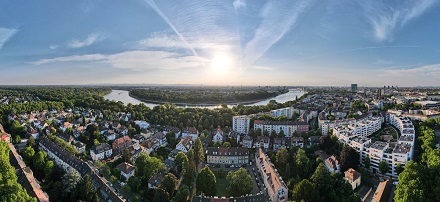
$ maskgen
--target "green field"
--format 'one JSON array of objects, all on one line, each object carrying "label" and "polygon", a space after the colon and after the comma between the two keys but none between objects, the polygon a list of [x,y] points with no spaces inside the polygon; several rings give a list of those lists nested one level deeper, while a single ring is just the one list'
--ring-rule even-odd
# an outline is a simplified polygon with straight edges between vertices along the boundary
[{"label": "green field", "polygon": [[218,173],[216,172],[213,173],[216,175],[216,184],[217,192],[217,196],[222,197],[229,197],[229,195],[226,189],[227,185],[227,181],[226,177],[219,177]]}]

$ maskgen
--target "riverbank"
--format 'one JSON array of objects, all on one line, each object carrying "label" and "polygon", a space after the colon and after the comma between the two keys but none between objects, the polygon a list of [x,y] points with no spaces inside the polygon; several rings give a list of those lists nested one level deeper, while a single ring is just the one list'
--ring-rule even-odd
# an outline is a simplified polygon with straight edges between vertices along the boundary
[{"label": "riverbank", "polygon": [[[137,98],[132,97],[129,95],[129,91],[125,90],[119,90],[113,89],[110,93],[104,96],[104,100],[105,99],[113,100],[117,102],[120,101],[126,105],[131,104],[135,105],[136,104],[143,104],[151,108],[165,103],[167,102],[157,102],[153,103],[153,101],[143,100],[143,101]],[[299,98],[308,92],[293,89],[286,93],[273,97],[256,101],[251,103],[244,103],[242,105],[251,106],[266,105],[271,101],[269,100],[274,100],[278,103],[286,103],[284,102],[295,100],[296,98],[301,99]],[[176,105],[177,107],[188,108],[203,108],[214,109],[222,106],[219,105],[202,103],[199,105],[186,105],[186,103],[179,103],[183,105]],[[238,104],[226,104],[230,108]]]},{"label": "riverbank", "polygon": [[[169,103],[173,104],[177,106],[203,106],[201,107],[208,106],[218,106],[222,104],[231,105],[248,105],[253,104],[264,101],[271,98],[267,98],[255,100],[240,102],[233,102],[213,103],[208,103],[210,104],[204,103],[178,103],[163,101],[150,100],[138,97],[134,95],[129,91],[128,94],[130,97],[138,100],[144,102],[162,105],[162,104]],[[282,93],[284,94],[279,94],[282,95],[287,93]],[[275,95],[274,99],[276,97]]]}]

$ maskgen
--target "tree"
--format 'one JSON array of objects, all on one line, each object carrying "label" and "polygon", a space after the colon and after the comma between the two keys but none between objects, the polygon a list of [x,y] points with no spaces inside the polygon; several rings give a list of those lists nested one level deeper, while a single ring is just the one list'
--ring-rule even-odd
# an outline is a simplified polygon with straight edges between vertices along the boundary
[{"label": "tree", "polygon": [[297,152],[296,157],[296,164],[298,176],[302,179],[308,178],[310,175],[310,170],[309,168],[310,162],[303,149],[299,149]]},{"label": "tree", "polygon": [[379,171],[383,174],[385,175],[389,170],[389,168],[388,163],[384,160],[382,160],[379,164]]},{"label": "tree", "polygon": [[216,141],[213,145],[213,147],[222,147],[222,143],[220,141]]},{"label": "tree", "polygon": [[154,198],[154,202],[169,202],[170,197],[166,190],[165,190],[162,188],[157,188],[156,191]]},{"label": "tree", "polygon": [[125,148],[122,153],[122,158],[125,162],[129,162],[130,160],[130,152],[128,148]]},{"label": "tree", "polygon": [[364,161],[365,168],[369,170],[371,165],[370,158],[367,156]]},{"label": "tree", "polygon": [[27,146],[23,152],[23,157],[26,163],[26,165],[27,163],[29,167],[30,166],[29,164],[31,163],[33,158],[35,154],[35,152],[33,148],[29,146],[28,147]]},{"label": "tree", "polygon": [[403,172],[404,169],[403,166],[399,163],[398,162],[395,168],[395,170],[398,175],[402,172]]},{"label": "tree", "polygon": [[281,129],[278,135],[279,138],[281,138],[285,137],[285,134],[283,130]]},{"label": "tree", "polygon": [[74,171],[71,169],[69,169],[66,174],[62,177],[62,182],[63,188],[62,195],[66,198],[70,198],[72,202],[73,201],[77,201],[76,200],[78,196],[78,185],[81,180],[81,178],[78,172]]},{"label": "tree", "polygon": [[210,167],[205,167],[201,169],[197,177],[196,182],[196,187],[197,193],[202,193],[207,196],[215,196],[216,194],[216,177],[213,172],[208,168]]},{"label": "tree", "polygon": [[341,161],[341,172],[344,172],[350,168],[357,169],[358,165],[359,165],[360,157],[356,150],[355,150],[349,146],[345,146],[344,144],[344,148],[343,146],[340,157]]},{"label": "tree", "polygon": [[35,140],[33,136],[31,136],[33,135],[29,136],[28,142],[28,146],[33,147],[35,146]]},{"label": "tree", "polygon": [[194,158],[196,165],[199,165],[200,162],[204,161],[204,155],[203,148],[200,138],[196,138],[194,145]]},{"label": "tree", "polygon": [[39,151],[35,156],[34,154],[33,163],[34,167],[39,171],[43,171],[44,169],[45,163],[45,159],[47,154],[45,152],[41,151]]},{"label": "tree", "polygon": [[319,163],[319,164],[314,173],[310,178],[311,181],[316,187],[319,192],[319,194],[324,200],[325,201],[334,201],[335,193],[333,189],[333,181],[334,181],[331,176],[327,169],[323,163]]},{"label": "tree", "polygon": [[91,175],[85,175],[79,184],[78,188],[79,188],[80,198],[87,202],[98,202],[99,200],[97,193],[93,184],[92,179],[90,176]]},{"label": "tree", "polygon": [[230,171],[227,175],[226,179],[227,177],[228,184],[227,189],[230,195],[233,196],[240,196],[245,195],[250,193],[253,188],[253,184],[252,177],[248,174],[246,169],[242,168],[240,168],[240,169],[234,172],[235,171]]},{"label": "tree", "polygon": [[276,162],[280,165],[285,165],[287,163],[287,159],[289,155],[287,149],[283,148],[282,148],[278,150],[276,154]]},{"label": "tree", "polygon": [[0,197],[0,201],[17,201],[36,202],[36,199],[28,195],[25,189],[17,182],[17,178],[14,167],[10,163],[9,151],[9,147],[7,143],[3,141],[0,141]]},{"label": "tree", "polygon": [[161,185],[164,190],[167,191],[170,196],[172,196],[174,191],[177,187],[178,185],[178,181],[177,177],[173,174],[171,173],[167,173],[165,176],[163,181]]},{"label": "tree", "polygon": [[174,201],[179,202],[189,202],[190,191],[189,190],[188,186],[184,185],[182,186],[181,186],[176,195],[174,199]]},{"label": "tree", "polygon": [[424,177],[426,168],[413,161],[409,161],[405,166],[404,170],[398,177],[399,185],[396,187],[394,199],[396,202],[417,201],[429,201],[427,195],[430,192],[426,192],[426,188],[425,186],[426,182]]},{"label": "tree", "polygon": [[231,143],[229,142],[224,142],[222,147],[226,147],[227,148],[231,147]]},{"label": "tree", "polygon": [[318,190],[317,190],[315,185],[311,183],[308,179],[304,179],[295,185],[292,194],[292,198],[297,201],[312,202],[321,201],[320,197],[319,196]]},{"label": "tree", "polygon": [[108,176],[111,172],[111,169],[106,163],[101,170],[101,172],[104,176]]},{"label": "tree", "polygon": [[51,160],[47,160],[49,161],[46,161],[44,168],[45,178],[46,180],[50,180],[50,177],[53,172],[54,168],[54,162]]},{"label": "tree", "polygon": [[181,151],[179,152],[178,152],[175,158],[175,162],[179,173],[185,168],[187,163],[188,163],[188,159],[186,155],[186,154]]},{"label": "tree", "polygon": [[158,171],[164,171],[166,168],[165,164],[159,159],[155,157],[149,157],[147,153],[141,153],[136,159],[136,171],[135,169],[136,175],[144,182],[148,182],[148,181],[153,174]]}]

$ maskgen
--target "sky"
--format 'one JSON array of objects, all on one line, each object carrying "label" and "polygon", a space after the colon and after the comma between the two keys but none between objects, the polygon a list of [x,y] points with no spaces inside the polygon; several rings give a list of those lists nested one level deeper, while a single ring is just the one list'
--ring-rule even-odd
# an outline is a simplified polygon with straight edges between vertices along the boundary
[{"label": "sky", "polygon": [[131,0],[127,1],[105,0],[49,0],[43,1],[0,1],[0,84],[82,84],[192,84],[215,85],[324,85],[347,86],[354,82],[361,86],[440,86],[440,0],[327,0],[323,1],[313,0]]}]

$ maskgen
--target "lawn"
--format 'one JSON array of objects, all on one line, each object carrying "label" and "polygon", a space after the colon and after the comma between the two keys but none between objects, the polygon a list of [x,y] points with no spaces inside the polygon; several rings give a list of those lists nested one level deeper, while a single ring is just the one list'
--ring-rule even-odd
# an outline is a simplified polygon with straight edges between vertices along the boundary
[{"label": "lawn", "polygon": [[222,197],[229,197],[229,195],[226,189],[227,185],[227,181],[226,177],[218,177],[220,176],[216,173],[218,172],[214,172],[215,176],[216,174],[216,179],[217,183],[216,184],[217,192],[217,196]]}]

